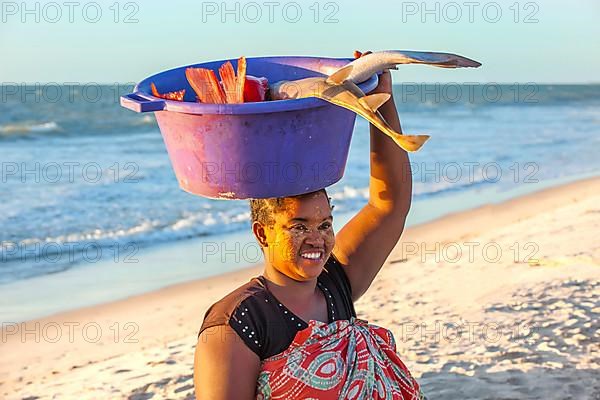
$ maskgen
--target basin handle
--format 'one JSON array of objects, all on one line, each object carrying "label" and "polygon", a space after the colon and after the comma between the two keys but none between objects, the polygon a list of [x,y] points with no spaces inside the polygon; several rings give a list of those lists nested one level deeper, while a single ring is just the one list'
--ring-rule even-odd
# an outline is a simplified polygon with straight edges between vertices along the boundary
[{"label": "basin handle", "polygon": [[145,98],[141,92],[136,92],[130,94],[124,95],[120,97],[120,104],[124,107],[136,112],[140,113],[149,112],[160,111],[164,110],[166,104],[164,100],[153,100]]}]

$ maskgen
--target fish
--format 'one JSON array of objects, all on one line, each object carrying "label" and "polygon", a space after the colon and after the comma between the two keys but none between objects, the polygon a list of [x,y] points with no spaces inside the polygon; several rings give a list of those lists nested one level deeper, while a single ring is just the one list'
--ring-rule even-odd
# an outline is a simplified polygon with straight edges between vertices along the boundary
[{"label": "fish", "polygon": [[197,101],[207,103],[225,104],[227,102],[225,93],[213,70],[202,68],[195,68],[191,67],[186,69],[185,73],[188,80],[197,97]]},{"label": "fish", "polygon": [[409,152],[418,151],[428,139],[430,135],[404,135],[396,131],[387,123],[378,110],[382,105],[390,99],[391,95],[387,93],[381,93],[366,95],[355,83],[348,79],[354,69],[354,65],[347,65],[329,76],[321,77],[313,77],[290,81],[281,81],[274,83],[271,87],[271,97],[275,100],[298,99],[312,97],[319,98],[352,111],[366,119],[394,141],[397,145]]},{"label": "fish", "polygon": [[474,60],[458,55],[449,53],[429,52],[403,51],[401,50],[387,50],[367,54],[360,56],[353,61],[340,68],[336,72],[345,67],[349,66],[353,67],[351,74],[347,78],[357,84],[367,81],[374,74],[380,72],[386,69],[397,69],[397,66],[403,64],[422,64],[445,68],[479,68],[482,64]]},{"label": "fish", "polygon": [[377,109],[391,98],[390,94],[381,93],[369,95],[365,95],[357,85],[368,80],[371,76],[386,69],[396,69],[399,64],[425,64],[444,68],[479,67],[482,63],[455,54],[445,53],[386,50],[363,55],[359,52],[355,52],[355,60],[339,68],[327,77],[320,77],[308,78],[292,81],[282,81],[275,83],[271,89],[271,98],[280,100],[316,97],[350,110],[365,118],[382,132],[388,136],[399,146],[405,150],[411,152],[417,151],[431,137],[427,135],[404,135],[394,130],[386,121]]},{"label": "fish", "polygon": [[266,101],[266,99],[269,87],[267,78],[263,77],[255,77],[247,74],[247,67],[246,58],[242,56],[238,59],[237,68],[237,75],[230,60],[221,65],[218,70],[221,81],[218,80],[214,71],[209,69],[190,67],[185,70],[186,77],[197,97],[197,101],[204,103],[231,104],[238,104],[248,102]]},{"label": "fish", "polygon": [[223,90],[225,97],[225,102],[230,104],[243,103],[243,93],[240,93],[238,81],[236,77],[236,73],[230,61],[228,61],[219,68],[219,74],[221,78],[221,86]]},{"label": "fish", "polygon": [[243,56],[238,59],[237,72],[238,74],[236,78],[236,93],[238,97],[241,101],[240,102],[244,103],[244,91],[246,84],[247,67],[247,63],[246,58]]},{"label": "fish", "polygon": [[177,91],[170,92],[162,94],[158,92],[158,90],[154,83],[151,83],[151,91],[153,96],[164,99],[169,100],[179,101],[183,101],[184,99],[185,94],[186,90],[184,89]]},{"label": "fish", "polygon": [[371,76],[386,69],[396,69],[399,64],[425,64],[444,68],[479,67],[481,63],[455,54],[445,53],[386,50],[363,55],[359,52],[355,52],[355,60],[343,66],[327,76],[314,77],[290,81],[281,81],[269,85],[267,78],[257,78],[246,75],[246,57],[239,57],[236,76],[230,61],[226,62],[219,69],[221,83],[213,71],[205,68],[186,68],[186,76],[197,97],[199,102],[223,104],[256,101],[296,99],[314,97],[319,98],[352,111],[362,116],[406,151],[413,152],[419,150],[430,137],[429,135],[405,135],[392,128],[378,110],[381,106],[391,98],[391,94],[383,93],[367,95],[356,85],[368,80]]},{"label": "fish", "polygon": [[255,102],[266,101],[268,100],[269,86],[268,79],[265,77],[255,77],[251,75],[247,75],[245,84],[244,89],[244,102]]}]

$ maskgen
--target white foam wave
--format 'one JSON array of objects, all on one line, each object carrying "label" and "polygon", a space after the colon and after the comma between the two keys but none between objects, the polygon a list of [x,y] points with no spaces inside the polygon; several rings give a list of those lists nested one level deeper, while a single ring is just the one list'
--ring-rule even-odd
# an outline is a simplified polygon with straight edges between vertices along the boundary
[{"label": "white foam wave", "polygon": [[0,133],[6,135],[23,133],[38,132],[48,132],[59,131],[63,129],[54,121],[49,122],[41,123],[35,123],[27,122],[12,124],[0,125]]},{"label": "white foam wave", "polygon": [[130,124],[134,126],[145,125],[150,125],[155,123],[155,118],[151,115],[143,115],[142,117],[136,119]]},{"label": "white foam wave", "polygon": [[344,186],[340,192],[333,193],[328,196],[333,200],[342,200],[359,198],[368,199],[369,193],[369,188],[357,188],[349,186]]},{"label": "white foam wave", "polygon": [[[483,183],[487,181],[486,177],[482,175],[478,176],[474,173],[472,178],[467,177],[458,180],[447,178],[441,178],[437,181],[431,182],[420,181],[418,176],[413,177],[413,195],[429,195],[438,193],[449,190],[463,190],[468,187]],[[358,188],[350,186],[345,186],[338,192],[329,194],[332,200],[336,200],[341,201],[355,199],[368,199],[369,195],[369,187]]]},{"label": "white foam wave", "polygon": [[[147,220],[129,228],[108,230],[96,229],[84,232],[75,232],[63,235],[41,238],[37,237],[24,239],[18,242],[20,247],[30,249],[33,253],[48,252],[54,250],[83,249],[86,244],[91,243],[97,246],[104,247],[114,246],[117,242],[122,244],[134,242],[138,245],[154,244],[206,235],[227,233],[239,229],[241,222],[248,221],[250,217],[250,212],[237,213],[230,215],[223,212],[212,213],[204,211],[189,213],[173,222],[168,222],[157,220]],[[19,255],[11,254],[12,244],[0,242],[0,255],[5,260],[9,261],[13,256],[18,257]]]}]

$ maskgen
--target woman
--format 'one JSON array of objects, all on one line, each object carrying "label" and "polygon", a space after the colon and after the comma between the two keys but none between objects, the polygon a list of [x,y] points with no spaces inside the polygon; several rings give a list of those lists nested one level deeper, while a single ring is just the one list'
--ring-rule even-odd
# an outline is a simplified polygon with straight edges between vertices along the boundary
[{"label": "woman", "polygon": [[[395,352],[395,343],[390,331],[357,318],[353,305],[367,290],[402,234],[411,202],[412,182],[407,153],[371,125],[371,148],[369,200],[367,205],[334,236],[332,225],[331,205],[325,190],[287,198],[251,200],[252,230],[265,255],[265,271],[211,306],[206,314],[200,331],[196,350],[194,380],[197,399],[251,399],[255,398],[372,399],[422,399],[419,387]],[[379,109],[383,116],[395,130],[402,132],[393,97]],[[392,94],[392,83],[389,71],[384,71],[375,92]]]}]

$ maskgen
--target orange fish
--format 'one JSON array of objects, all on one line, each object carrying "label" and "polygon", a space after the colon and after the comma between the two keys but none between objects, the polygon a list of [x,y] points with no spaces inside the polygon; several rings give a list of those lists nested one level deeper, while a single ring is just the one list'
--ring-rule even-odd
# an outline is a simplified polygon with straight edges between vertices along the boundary
[{"label": "orange fish", "polygon": [[219,68],[219,74],[222,80],[219,82],[214,71],[204,68],[197,68],[191,67],[186,69],[186,76],[191,86],[194,90],[197,96],[198,101],[205,103],[228,104],[237,104],[247,102],[265,101],[269,88],[267,78],[263,77],[259,78],[246,74],[247,66],[245,57],[239,57],[237,65],[237,76],[232,64],[229,60]]},{"label": "orange fish", "polygon": [[156,97],[162,98],[168,100],[183,101],[184,99],[185,91],[187,90],[183,89],[178,91],[168,92],[163,94],[159,93],[154,83],[151,83],[151,85],[152,95]]}]

